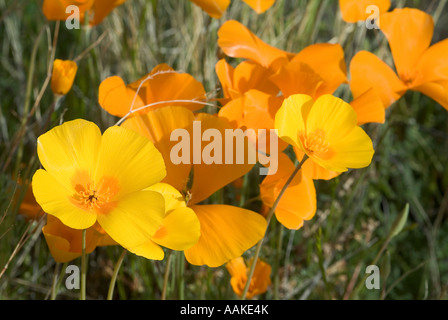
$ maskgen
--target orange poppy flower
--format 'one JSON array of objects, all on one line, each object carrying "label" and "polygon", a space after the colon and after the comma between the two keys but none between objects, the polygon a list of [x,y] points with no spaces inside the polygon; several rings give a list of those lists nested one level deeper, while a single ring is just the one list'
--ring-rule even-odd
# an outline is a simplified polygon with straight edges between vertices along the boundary
[{"label": "orange poppy flower", "polygon": [[[221,18],[224,13],[227,9],[230,4],[231,0],[189,0],[198,6],[210,16],[217,19]],[[260,14],[264,12],[270,8],[275,2],[275,0],[243,0],[246,4],[250,6],[256,13]]]},{"label": "orange poppy flower", "polygon": [[218,45],[227,56],[237,58],[244,58],[257,63],[265,68],[269,68],[273,70],[277,70],[282,65],[288,62],[294,55],[294,54],[285,51],[272,46],[263,41],[245,26],[239,22],[234,20],[228,20],[222,25],[218,31]]},{"label": "orange poppy flower", "polygon": [[107,15],[116,7],[124,3],[127,0],[44,0],[42,9],[44,14],[48,20],[65,20],[71,16],[71,12],[67,13],[66,8],[71,5],[77,6],[79,8],[80,16],[80,21],[83,23],[86,12],[88,12],[89,17],[93,17],[89,21],[89,25],[94,26],[102,22]]},{"label": "orange poppy flower", "polygon": [[[293,179],[282,196],[276,208],[275,213],[277,220],[285,227],[292,230],[296,230],[302,227],[304,222],[313,218],[316,211],[316,192],[313,180],[309,175],[309,171],[302,168]],[[267,207],[272,207],[279,194],[286,182],[296,168],[290,158],[284,153],[280,153],[278,159],[278,171],[273,175],[269,175],[265,177],[260,185],[260,194],[263,204]],[[307,161],[303,164],[310,163],[313,161]]]},{"label": "orange poppy flower", "polygon": [[71,12],[67,13],[66,8],[71,5],[78,6],[80,15],[79,19],[83,23],[86,12],[92,17],[89,21],[89,26],[95,26],[101,23],[111,12],[115,8],[123,4],[127,0],[44,0],[42,7],[45,17],[49,20],[65,20],[71,16]]},{"label": "orange poppy flower", "polygon": [[[253,276],[250,283],[249,288],[246,295],[246,298],[251,299],[256,295],[262,294],[266,292],[271,283],[270,275],[271,273],[271,266],[260,259],[258,259],[255,267]],[[251,265],[247,266],[242,257],[238,257],[233,259],[226,264],[226,268],[231,276],[230,282],[233,290],[238,296],[242,295],[247,282],[248,273]]]},{"label": "orange poppy flower", "polygon": [[[99,103],[101,107],[111,114],[120,117],[125,116],[130,110],[134,110],[150,104],[154,105],[143,109],[139,113],[144,113],[157,108],[168,105],[181,105],[193,110],[198,110],[202,108],[203,104],[191,102],[191,100],[199,101],[205,98],[205,90],[202,84],[187,73],[180,73],[175,71],[166,64],[159,64],[151,72],[135,82],[126,85],[120,77],[116,76],[109,77],[102,81],[99,87]],[[178,100],[178,102],[169,102],[174,100]],[[165,101],[169,101],[166,103],[161,103]]]},{"label": "orange poppy flower", "polygon": [[53,63],[53,67],[51,81],[51,89],[55,95],[64,95],[68,93],[72,86],[77,72],[77,66],[76,62],[71,60],[67,60],[55,59]]},{"label": "orange poppy flower", "polygon": [[[237,257],[254,245],[263,237],[266,227],[266,220],[260,215],[252,211],[229,205],[219,204],[198,204],[228,184],[247,173],[255,165],[245,161],[241,164],[228,164],[205,163],[202,159],[198,162],[196,158],[207,153],[211,154],[210,146],[215,144],[215,140],[211,141],[203,136],[208,129],[224,137],[226,129],[233,129],[230,123],[224,119],[213,115],[201,113],[195,116],[191,110],[183,107],[163,107],[129,119],[123,122],[122,126],[134,130],[152,141],[165,160],[167,175],[163,181],[173,186],[183,194],[188,206],[195,212],[200,223],[200,237],[198,242],[190,248],[184,251],[187,261],[195,265],[219,266],[231,259]],[[179,138],[188,139],[186,149],[179,150]],[[185,162],[172,162],[172,154],[178,155],[180,152]],[[177,129],[183,129],[184,136],[180,135],[172,139],[172,132]],[[213,151],[225,156],[225,148]],[[234,146],[232,150],[234,158],[238,151]],[[200,123],[200,127],[195,127],[193,121]],[[201,138],[205,140],[210,143],[201,143]],[[249,146],[246,138],[244,144]]]},{"label": "orange poppy flower", "polygon": [[215,64],[215,70],[222,88],[224,98],[218,99],[223,105],[232,99],[240,97],[248,90],[255,89],[265,93],[275,95],[279,92],[278,88],[269,78],[273,73],[272,71],[258,64],[251,61],[244,61],[240,63],[234,68],[222,58]]},{"label": "orange poppy flower", "polygon": [[383,105],[387,108],[404,95],[407,90],[419,91],[433,99],[448,110],[448,61],[445,56],[448,51],[448,38],[430,46],[434,28],[434,22],[430,15],[420,10],[412,8],[403,8],[382,14],[380,28],[388,40],[396,70],[394,70],[372,53],[365,51],[358,52],[353,58],[350,64],[351,82],[351,89],[355,98],[372,88],[382,101]]},{"label": "orange poppy flower", "polygon": [[354,23],[360,21],[365,21],[369,17],[371,13],[365,10],[371,5],[377,6],[380,14],[385,12],[389,9],[391,4],[389,0],[339,0],[339,5],[341,12],[343,20],[350,23]]},{"label": "orange poppy flower", "polygon": [[[30,183],[21,202],[19,208],[18,213],[24,217],[28,220],[34,220],[44,215],[44,212],[41,207],[37,202],[32,191],[32,187]],[[19,197],[14,197],[17,199],[15,199],[17,202],[18,198]],[[20,180],[18,184],[21,184]]]},{"label": "orange poppy flower", "polygon": [[[51,254],[55,261],[62,263],[70,261],[82,255],[82,230],[70,228],[64,224],[57,218],[51,215],[47,215],[47,220],[46,224],[42,229],[42,231]],[[100,239],[105,235],[97,231],[98,224],[86,229],[86,243],[85,252],[88,254],[94,251],[98,244]]]}]

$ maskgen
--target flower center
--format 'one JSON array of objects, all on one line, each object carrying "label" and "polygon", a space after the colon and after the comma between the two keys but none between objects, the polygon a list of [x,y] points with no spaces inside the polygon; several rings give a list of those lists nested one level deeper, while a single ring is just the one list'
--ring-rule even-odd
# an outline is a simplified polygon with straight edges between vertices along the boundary
[{"label": "flower center", "polygon": [[325,153],[329,150],[330,145],[326,138],[326,134],[324,130],[318,129],[304,136],[302,136],[302,143],[308,154],[312,155],[316,153],[320,154]]},{"label": "flower center", "polygon": [[101,213],[105,213],[115,206],[114,196],[118,193],[118,185],[116,179],[108,177],[103,177],[98,183],[92,182],[86,172],[78,172],[73,179],[73,183],[75,192],[72,196],[71,199],[74,204],[82,209],[89,211],[97,211]]}]

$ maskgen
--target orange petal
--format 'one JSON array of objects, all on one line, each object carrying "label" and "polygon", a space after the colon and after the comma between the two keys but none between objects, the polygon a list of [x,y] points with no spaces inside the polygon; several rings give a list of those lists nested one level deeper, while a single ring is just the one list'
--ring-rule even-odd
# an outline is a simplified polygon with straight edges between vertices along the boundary
[{"label": "orange petal", "polygon": [[384,106],[381,101],[379,97],[372,88],[371,88],[353,100],[350,104],[354,109],[357,115],[358,125],[372,122],[379,123],[385,123],[385,111]]},{"label": "orange petal", "polygon": [[174,146],[180,142],[170,140],[171,134],[175,129],[185,129],[189,136],[192,137],[192,125],[194,118],[193,112],[183,107],[163,107],[139,116],[128,119],[121,125],[135,131],[148,138],[161,153],[165,163],[167,172],[166,176],[162,181],[171,185],[182,192],[187,185],[192,163],[191,158],[188,164],[174,164],[171,160],[171,151]]},{"label": "orange petal", "polygon": [[[341,174],[340,172],[337,172],[330,170],[324,168],[315,162],[316,161],[307,160],[303,165],[302,169],[304,174],[314,180],[328,180],[332,179]],[[304,154],[302,151],[295,147],[293,147],[294,152],[296,155],[297,160],[300,161],[303,159]]]},{"label": "orange petal", "polygon": [[[201,136],[208,129],[216,130],[216,135],[221,136],[222,144],[217,143],[212,153],[217,155],[217,161],[221,160],[221,164],[217,163],[206,164],[209,153],[204,150],[215,146],[213,137],[210,142],[205,141],[200,144],[201,137],[198,136],[199,132],[193,132],[192,139],[196,141],[193,145],[192,153],[198,152],[200,149],[195,149],[194,145],[201,146],[201,156],[200,163],[193,163],[193,183],[190,191],[191,195],[190,204],[195,204],[205,199],[218,190],[250,171],[256,161],[249,161],[248,156],[250,154],[256,155],[255,151],[252,146],[248,142],[248,138],[244,136],[240,139],[236,138],[232,140],[226,137],[226,128],[230,133],[234,133],[233,128],[230,123],[223,118],[208,114],[202,113],[197,115],[196,120],[200,121]],[[225,158],[230,155],[230,150],[233,154],[233,158],[229,160]],[[236,140],[243,142],[242,149]],[[242,163],[237,163],[237,158],[241,158]]]},{"label": "orange petal", "polygon": [[350,65],[350,72],[351,76],[350,87],[355,99],[368,91],[371,87],[380,98],[385,108],[387,108],[402,96],[407,89],[405,85],[400,80],[392,69],[375,55],[367,51],[359,51],[352,59]]},{"label": "orange petal", "polygon": [[255,11],[259,14],[263,13],[264,12],[270,8],[275,2],[275,0],[242,0],[248,5]]},{"label": "orange petal", "polygon": [[390,12],[385,13],[381,15],[380,28],[388,39],[397,72],[400,78],[404,81],[410,80],[414,72],[416,64],[422,55],[429,46],[433,35],[434,27],[434,23],[431,15],[420,10],[412,8],[397,8]]},{"label": "orange petal", "polygon": [[436,101],[441,105],[447,110],[448,110],[448,80],[444,80],[446,81],[429,82],[412,89],[420,92],[426,95]]},{"label": "orange petal", "polygon": [[256,244],[264,235],[267,225],[266,220],[259,214],[249,210],[227,205],[197,205],[191,207],[197,215],[200,222],[201,229],[201,233],[199,241],[192,248],[185,250],[185,256],[188,262],[194,265],[206,265],[210,267],[217,267],[222,265],[232,259],[240,256],[247,250]]},{"label": "orange petal", "polygon": [[109,15],[114,8],[124,3],[127,0],[95,0],[94,9],[93,19],[91,19],[90,23],[89,21],[90,25],[96,25],[102,22],[107,15]]},{"label": "orange petal", "polygon": [[198,6],[213,18],[217,18],[217,19],[221,18],[223,14],[227,9],[230,3],[230,0],[189,0]]},{"label": "orange petal", "polygon": [[339,0],[339,5],[341,12],[343,20],[350,23],[354,23],[360,21],[364,21],[371,15],[370,11],[366,12],[367,6],[374,5],[378,7],[379,11],[378,13],[382,13],[387,11],[391,5],[390,0]]},{"label": "orange petal", "polygon": [[446,58],[446,54],[448,51],[448,39],[445,39],[429,47],[423,54],[417,64],[415,68],[415,77],[412,82],[411,87],[414,87],[427,82],[441,81],[448,79],[448,59]]},{"label": "orange petal", "polygon": [[80,12],[80,20],[82,21],[84,18],[84,14],[86,10],[90,10],[94,4],[95,0],[44,0],[42,7],[43,12],[45,16],[48,20],[65,20],[73,13],[66,13],[66,8],[71,5],[74,5],[78,7]]},{"label": "orange petal", "polygon": [[[140,86],[139,94],[145,105],[154,104],[154,105],[145,109],[145,112],[165,106],[177,105],[182,106],[194,111],[202,108],[204,104],[192,102],[192,100],[197,101],[203,101],[205,98],[205,90],[202,84],[189,74],[178,72],[174,70],[166,64],[159,64],[148,74],[127,86],[136,91]],[[166,104],[161,102],[167,101]],[[173,100],[181,100],[176,102]]]},{"label": "orange petal", "polygon": [[215,67],[215,71],[220,82],[223,93],[224,99],[220,100],[223,105],[228,102],[230,98],[234,98],[229,90],[233,88],[234,68],[228,63],[227,63],[225,59],[221,59],[216,63]]},{"label": "orange petal", "polygon": [[[313,181],[301,170],[296,175],[282,196],[276,208],[275,213],[277,218],[282,225],[289,229],[299,229],[303,224],[304,220],[308,220],[312,218],[316,211],[316,193]],[[278,175],[267,176],[260,185],[260,194],[263,202],[267,207],[272,207],[280,192],[291,175],[295,168],[290,159],[283,153],[279,157],[279,167],[289,167],[285,170],[278,171]]]},{"label": "orange petal", "polygon": [[323,85],[324,81],[320,76],[305,63],[298,61],[291,61],[281,67],[275,75],[272,75],[270,79],[278,86],[281,91],[284,98],[286,98],[293,94],[300,93],[309,95],[316,99],[319,87]]},{"label": "orange petal", "polygon": [[317,43],[306,47],[297,54],[291,61],[299,61],[305,63],[309,66],[324,80],[324,84],[318,89],[317,94],[320,95],[327,93],[332,93],[342,84],[347,82],[347,71],[345,61],[343,48],[339,44],[321,43]]},{"label": "orange petal", "polygon": [[118,76],[111,76],[102,81],[99,87],[99,103],[102,108],[111,114],[120,117],[122,117],[128,113],[132,109],[136,109],[143,106],[143,102],[140,97],[136,95],[136,91],[127,87],[122,79]]},{"label": "orange petal", "polygon": [[275,68],[288,61],[289,53],[269,45],[263,41],[242,24],[234,20],[228,20],[222,25],[218,31],[218,44],[225,54],[231,57],[238,58],[243,58],[251,60],[266,68],[270,67]]}]

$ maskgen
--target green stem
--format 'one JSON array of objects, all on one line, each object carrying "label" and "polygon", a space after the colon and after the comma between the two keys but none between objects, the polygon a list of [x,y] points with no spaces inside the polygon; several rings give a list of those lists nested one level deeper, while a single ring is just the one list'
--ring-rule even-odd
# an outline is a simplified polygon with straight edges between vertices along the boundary
[{"label": "green stem", "polygon": [[304,162],[309,158],[306,154],[302,160],[297,166],[284,185],[269,211],[266,218],[267,224],[265,235],[258,243],[256,247],[250,270],[246,284],[244,290],[242,294],[241,299],[245,300],[250,284],[251,280],[253,276],[262,245],[264,239],[266,235],[270,221],[272,217],[281,198],[289,185],[292,181],[296,174],[300,171],[302,167]]},{"label": "green stem", "polygon": [[168,283],[169,274],[170,270],[170,266],[171,262],[172,250],[168,251],[167,262],[166,260],[165,270],[163,287],[161,296],[161,300],[166,300],[166,295]]},{"label": "green stem", "polygon": [[86,300],[86,266],[87,268],[86,259],[86,229],[82,229],[82,245],[81,266],[81,273],[80,294],[80,300]]},{"label": "green stem", "polygon": [[107,298],[107,300],[112,300],[113,296],[114,290],[115,285],[119,270],[121,266],[127,251],[128,250],[124,249],[123,250],[120,256],[115,265],[113,274],[110,283]]}]

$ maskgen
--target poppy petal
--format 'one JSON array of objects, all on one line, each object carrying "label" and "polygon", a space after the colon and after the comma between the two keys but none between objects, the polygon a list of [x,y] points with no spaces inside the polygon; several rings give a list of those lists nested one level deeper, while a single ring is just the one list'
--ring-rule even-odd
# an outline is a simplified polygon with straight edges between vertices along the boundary
[{"label": "poppy petal", "polygon": [[392,69],[375,55],[367,51],[359,51],[352,59],[350,65],[350,72],[351,76],[350,87],[355,99],[363,94],[372,87],[375,92],[380,98],[385,108],[387,108],[400,98],[407,89]]},{"label": "poppy petal", "polygon": [[415,66],[422,55],[429,46],[433,35],[434,27],[434,22],[431,15],[423,11],[412,8],[397,8],[390,12],[387,12],[381,15],[380,28],[387,38],[389,43],[398,75],[404,81],[408,80],[413,74]]},{"label": "poppy petal", "polygon": [[128,193],[141,190],[161,181],[166,175],[165,163],[161,154],[151,142],[145,137],[127,128],[116,126],[112,126],[107,129],[102,136],[101,145],[98,151],[98,166],[96,169],[96,174],[95,181],[100,181],[104,178],[112,177],[118,184],[117,196],[122,196]]},{"label": "poppy petal", "polygon": [[263,41],[242,24],[234,20],[228,20],[222,25],[218,31],[218,45],[224,52],[228,56],[236,58],[243,58],[251,60],[266,68],[272,67],[276,67],[288,61],[289,53],[269,45]]},{"label": "poppy petal", "polygon": [[385,111],[384,106],[381,101],[379,97],[372,88],[371,88],[350,102],[357,115],[357,121],[358,125],[374,122],[375,123],[385,123]]},{"label": "poppy petal", "polygon": [[115,207],[106,214],[98,214],[98,221],[100,225],[111,238],[127,249],[131,249],[143,244],[150,240],[162,223],[164,215],[164,199],[162,195],[157,192],[151,191],[139,191],[128,194],[120,199]]},{"label": "poppy petal", "polygon": [[[164,107],[149,112],[143,115],[128,119],[120,126],[133,130],[147,138],[152,142],[162,155],[166,166],[167,175],[162,181],[176,188],[177,190],[182,191],[186,188],[192,166],[191,156],[188,156],[188,163],[184,163],[174,164],[171,158],[171,152],[175,146],[184,140],[178,141],[171,141],[171,135],[174,130],[178,129],[185,130],[186,134],[188,138],[192,137],[192,124],[194,119],[194,115],[189,109],[182,107]],[[148,159],[142,159],[143,163],[148,163]],[[186,145],[190,146],[191,141]]]},{"label": "poppy petal", "polygon": [[131,89],[125,85],[124,81],[120,77],[116,76],[111,76],[102,81],[99,87],[99,98],[98,100],[101,107],[109,113],[115,116],[122,117],[126,115],[130,110],[136,109],[142,107],[144,104],[142,100],[135,90]]},{"label": "poppy petal", "polygon": [[219,19],[227,9],[230,3],[230,0],[189,0],[198,6],[213,18]]},{"label": "poppy petal", "polygon": [[192,248],[185,250],[185,256],[188,262],[194,265],[206,265],[210,267],[217,267],[222,265],[231,259],[241,256],[247,250],[256,244],[264,235],[267,225],[266,221],[261,215],[249,210],[227,205],[197,205],[191,207],[197,215],[199,219],[201,228],[201,235],[199,241]]},{"label": "poppy petal", "polygon": [[275,0],[243,0],[246,4],[250,6],[253,10],[259,14],[263,13],[269,9],[275,2]]},{"label": "poppy petal", "polygon": [[448,110],[448,80],[444,80],[446,81],[439,81],[426,83],[412,89],[422,93],[429,97],[430,97],[437,102],[443,107],[447,110]]},{"label": "poppy petal", "polygon": [[47,213],[53,215],[63,222],[62,223],[74,229],[85,229],[91,227],[95,222],[98,216],[94,212],[82,210],[69,201],[74,192],[68,189],[57,181],[55,177],[44,170],[40,169],[34,174],[32,182],[33,192],[37,202],[41,205],[42,209]]},{"label": "poppy petal", "polygon": [[350,23],[354,23],[360,21],[365,21],[369,17],[370,13],[365,11],[369,5],[373,5],[377,7],[378,13],[382,13],[387,11],[391,6],[390,0],[339,0],[339,5],[342,17],[343,20]]}]

